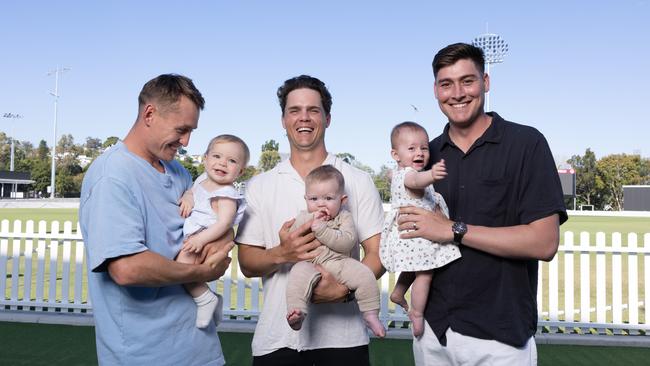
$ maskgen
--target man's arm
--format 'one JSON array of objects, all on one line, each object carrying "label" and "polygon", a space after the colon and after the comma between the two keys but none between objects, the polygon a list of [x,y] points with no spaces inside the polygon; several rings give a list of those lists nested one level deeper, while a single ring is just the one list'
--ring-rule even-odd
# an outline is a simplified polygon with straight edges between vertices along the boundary
[{"label": "man's arm", "polygon": [[[505,227],[490,227],[471,225],[467,225],[468,230],[462,240],[463,245],[501,257],[520,259],[536,259],[546,261],[553,260],[559,244],[559,214],[553,214],[527,224]],[[436,242],[448,242],[453,241],[453,234],[451,230],[452,221],[445,217],[436,209],[435,213],[425,209],[409,206],[400,208],[399,228],[402,238],[410,238],[421,237]],[[414,222],[418,230],[413,230]]]},{"label": "man's arm", "polygon": [[[231,260],[227,255],[235,244],[231,242],[221,246],[213,253],[207,256],[201,264],[185,264],[174,261],[149,250],[134,254],[120,257],[112,260],[107,265],[109,274],[116,283],[123,286],[147,286],[152,287],[195,282],[207,282],[217,279],[223,275],[228,267]],[[210,250],[212,247],[206,246],[203,250]]]},{"label": "man's arm", "polygon": [[316,240],[314,235],[311,231],[311,220],[305,223],[294,230],[290,231],[291,227],[294,222],[294,218],[284,223],[279,232],[280,244],[272,248],[267,249],[261,246],[247,245],[244,243],[238,243],[238,261],[243,274],[247,277],[260,277],[268,275],[276,271],[283,263],[292,263],[312,259],[318,254],[312,251],[322,244]]},{"label": "man's arm", "polygon": [[379,255],[380,239],[380,232],[362,242],[361,244],[364,250],[364,257],[362,261],[365,265],[371,269],[377,280],[385,273],[385,268],[382,266]]}]

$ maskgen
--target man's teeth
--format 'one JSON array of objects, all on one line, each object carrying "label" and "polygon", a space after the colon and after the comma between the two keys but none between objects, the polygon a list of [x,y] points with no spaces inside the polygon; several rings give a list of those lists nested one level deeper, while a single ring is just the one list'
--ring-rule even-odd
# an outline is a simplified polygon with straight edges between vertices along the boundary
[{"label": "man's teeth", "polygon": [[468,104],[466,103],[463,103],[459,104],[453,104],[452,107],[457,108],[462,108],[466,106]]},{"label": "man's teeth", "polygon": [[298,132],[311,132],[314,130],[311,128],[303,127],[298,129]]}]

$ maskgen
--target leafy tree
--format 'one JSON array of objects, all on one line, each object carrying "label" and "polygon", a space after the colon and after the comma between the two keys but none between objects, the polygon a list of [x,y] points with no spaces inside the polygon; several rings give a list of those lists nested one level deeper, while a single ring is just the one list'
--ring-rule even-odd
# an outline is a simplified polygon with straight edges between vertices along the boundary
[{"label": "leafy tree", "polygon": [[263,152],[268,151],[279,151],[279,143],[272,139],[267,141],[262,145],[261,151]]},{"label": "leafy tree", "polygon": [[600,204],[603,202],[593,202],[596,201],[603,201],[598,199],[599,190],[602,191],[602,184],[600,187],[596,179],[597,173],[596,165],[597,161],[595,155],[588,147],[583,156],[575,155],[570,158],[567,162],[576,170],[576,193],[578,205],[585,204],[589,205],[596,204]]},{"label": "leafy tree", "polygon": [[118,142],[119,138],[115,136],[111,136],[107,138],[102,145],[103,148],[105,149],[111,146],[112,146]]},{"label": "leafy tree", "polygon": [[639,168],[640,180],[639,184],[646,185],[650,185],[650,158],[642,158],[644,159],[640,159],[640,164]]},{"label": "leafy tree", "polygon": [[386,165],[382,165],[378,174],[373,175],[373,180],[376,187],[379,193],[380,197],[383,202],[390,202],[391,198],[391,194],[390,189],[391,187],[392,169]]},{"label": "leafy tree", "polygon": [[641,178],[639,173],[640,159],[640,155],[613,154],[602,158],[597,163],[597,167],[598,177],[601,181],[604,189],[604,193],[613,210],[621,210],[623,206],[623,194],[622,185],[630,185],[639,184]]},{"label": "leafy tree", "polygon": [[31,175],[31,179],[35,181],[31,188],[32,189],[37,192],[40,192],[43,197],[47,196],[47,188],[50,184],[51,176],[51,166],[49,162],[39,158],[34,159],[30,159],[29,163]]},{"label": "leafy tree", "polygon": [[102,143],[101,139],[97,138],[87,137],[86,142],[84,146],[84,154],[89,157],[93,158],[97,157],[101,153],[102,147]]},{"label": "leafy tree", "polygon": [[56,148],[57,157],[61,154],[67,153],[72,154],[76,156],[80,155],[83,151],[83,147],[79,146],[74,143],[74,137],[70,134],[63,134],[60,138]]},{"label": "leafy tree", "polygon": [[40,140],[39,145],[37,149],[37,155],[38,159],[42,160],[46,160],[48,157],[50,148],[47,146],[47,142],[44,140]]},{"label": "leafy tree", "polygon": [[197,168],[198,167],[193,164],[193,159],[189,156],[184,157],[186,158],[181,159],[177,159],[188,171],[192,177],[193,182],[202,172],[199,172]]},{"label": "leafy tree", "polygon": [[281,157],[278,151],[279,149],[279,145],[276,141],[272,140],[267,140],[262,146],[262,152],[259,159],[258,166],[258,170],[262,172],[267,171],[272,169],[281,161]]},{"label": "leafy tree", "polygon": [[257,169],[254,166],[250,165],[245,168],[243,173],[242,174],[236,181],[237,182],[245,182],[249,180],[251,178],[258,173]]}]

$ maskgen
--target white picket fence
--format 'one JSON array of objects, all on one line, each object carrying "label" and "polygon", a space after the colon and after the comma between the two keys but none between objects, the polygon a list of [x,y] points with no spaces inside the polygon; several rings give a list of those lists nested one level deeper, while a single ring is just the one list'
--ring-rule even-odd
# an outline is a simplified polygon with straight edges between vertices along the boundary
[{"label": "white picket fence", "polygon": [[[602,232],[593,236],[588,233],[579,233],[579,243],[572,232],[566,232],[557,256],[549,263],[540,263],[538,290],[539,332],[569,334],[611,334],[650,335],[650,307],[646,306],[650,301],[650,232],[643,236],[643,246],[639,246],[637,234],[629,234],[624,247],[622,235],[615,233],[609,238]],[[32,221],[23,222],[3,220],[0,224],[0,278],[0,295],[0,320],[15,319],[18,315],[25,321],[52,322],[51,318],[64,319],[86,318],[91,323],[92,307],[88,298],[83,241],[78,226],[74,232],[71,222],[64,222],[62,232],[59,222],[52,222],[50,227],[42,220],[36,229]],[[244,325],[254,324],[262,306],[262,290],[260,279],[245,279],[234,260],[225,276],[209,285],[224,295],[224,316],[229,322]],[[389,302],[388,296],[395,281],[395,274],[386,274],[379,281],[381,288],[381,307],[380,318],[392,329],[408,328],[408,318],[402,309]],[[44,320],[48,314],[51,320]]]}]

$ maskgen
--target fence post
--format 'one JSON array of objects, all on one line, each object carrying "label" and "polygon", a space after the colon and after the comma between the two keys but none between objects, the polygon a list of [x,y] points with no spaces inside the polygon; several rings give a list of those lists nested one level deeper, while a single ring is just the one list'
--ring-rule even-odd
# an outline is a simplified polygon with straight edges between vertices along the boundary
[{"label": "fence post", "polygon": [[[564,252],[564,320],[567,322],[573,322],[574,320],[575,307],[574,300],[574,289],[575,285],[574,280],[574,256],[573,249]],[[574,244],[574,234],[571,232],[565,232],[564,241],[565,246],[573,248]]]},{"label": "fence post", "polygon": [[[606,299],[607,291],[606,284],[607,280],[606,263],[606,255],[605,251],[606,247],[606,238],[604,233],[600,232],[596,234],[596,246],[597,250],[596,255],[596,323],[606,323],[607,308]],[[606,333],[606,329],[599,329],[598,332],[604,334]]]},{"label": "fence post", "polygon": [[[45,237],[47,230],[46,226],[47,224],[46,222],[41,220],[38,225],[38,229],[39,237],[37,249],[37,261],[38,259],[36,278],[36,303],[43,303],[44,294],[45,272],[45,264],[46,242],[43,238]],[[36,307],[36,311],[41,311],[42,307],[38,306],[40,307]]]},{"label": "fence post", "polygon": [[[0,238],[0,274],[2,277],[0,280],[0,294],[3,300],[6,296],[6,289],[7,267],[8,243],[8,239]],[[0,226],[0,232],[4,234],[9,232],[9,221],[5,219],[1,221]]]},{"label": "fence post", "polygon": [[[19,299],[18,292],[19,288],[20,270],[21,246],[20,239],[13,238],[12,243],[12,266],[11,295],[10,299],[13,301],[18,301]],[[13,227],[13,233],[22,233],[22,222],[19,220],[15,220]],[[12,310],[17,310],[17,306],[13,305],[9,307]]]},{"label": "fence post", "polygon": [[[637,235],[634,233],[628,233],[628,246],[629,250],[628,255],[628,316],[630,325],[638,325],[638,309],[639,305],[638,296],[638,260],[636,250],[637,252]],[[636,335],[639,331],[630,329],[627,333]]]},{"label": "fence post", "polygon": [[[24,283],[24,291],[23,300],[27,302],[31,302],[31,298],[33,263],[33,239],[29,238],[25,238],[24,261],[24,275],[23,279]],[[32,220],[28,220],[26,223],[25,231],[27,235],[33,236],[34,232],[34,223]]]},{"label": "fence post", "polygon": [[[48,311],[55,311],[56,295],[57,272],[58,266],[58,240],[51,239],[49,247],[50,253],[49,271],[48,296],[48,303],[52,305],[51,307],[48,307]],[[51,221],[51,228],[50,232],[52,235],[59,234],[59,221]]]},{"label": "fence post", "polygon": [[612,314],[613,324],[616,325],[622,324],[622,256],[621,251],[622,245],[621,234],[617,232],[612,234],[612,251],[613,249],[612,258]]},{"label": "fence post", "polygon": [[[580,281],[581,303],[580,319],[581,323],[590,323],[590,264],[589,241],[589,233],[585,232],[580,232],[580,248],[581,252],[580,257]],[[589,327],[581,328],[584,333],[589,333]]]}]

